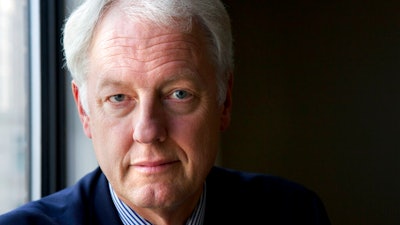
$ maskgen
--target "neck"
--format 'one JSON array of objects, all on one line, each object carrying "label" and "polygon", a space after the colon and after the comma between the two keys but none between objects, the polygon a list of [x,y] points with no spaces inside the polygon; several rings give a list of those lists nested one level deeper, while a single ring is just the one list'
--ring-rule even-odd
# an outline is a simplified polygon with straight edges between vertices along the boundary
[{"label": "neck", "polygon": [[139,215],[151,223],[157,225],[184,225],[188,220],[196,208],[199,203],[203,190],[203,188],[200,188],[199,191],[195,192],[191,198],[184,201],[176,205],[171,207],[149,208],[138,207],[138,206],[132,204],[128,201],[122,200]]}]

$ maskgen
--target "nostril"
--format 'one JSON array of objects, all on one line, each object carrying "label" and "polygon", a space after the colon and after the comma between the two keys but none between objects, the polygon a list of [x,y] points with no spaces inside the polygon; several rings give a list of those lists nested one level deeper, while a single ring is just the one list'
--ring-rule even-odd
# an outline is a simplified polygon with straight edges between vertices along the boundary
[{"label": "nostril", "polygon": [[166,139],[166,134],[165,136],[160,137],[156,140],[161,143],[165,141]]}]

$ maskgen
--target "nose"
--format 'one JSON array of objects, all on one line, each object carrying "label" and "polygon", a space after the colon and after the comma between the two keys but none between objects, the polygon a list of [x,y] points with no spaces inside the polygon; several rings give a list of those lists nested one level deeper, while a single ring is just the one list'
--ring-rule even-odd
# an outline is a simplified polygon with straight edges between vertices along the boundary
[{"label": "nose", "polygon": [[134,141],[139,143],[148,144],[165,141],[167,136],[167,132],[165,124],[165,120],[162,108],[162,104],[155,101],[141,101],[137,107],[137,112],[134,119],[134,126],[133,137]]}]

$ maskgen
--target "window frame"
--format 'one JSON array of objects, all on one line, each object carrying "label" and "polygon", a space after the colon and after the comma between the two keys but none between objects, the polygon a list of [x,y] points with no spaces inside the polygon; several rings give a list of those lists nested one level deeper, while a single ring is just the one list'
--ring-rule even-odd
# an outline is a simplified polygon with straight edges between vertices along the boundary
[{"label": "window frame", "polygon": [[30,89],[31,98],[30,101],[30,140],[31,152],[29,157],[29,161],[31,170],[29,182],[30,186],[30,199],[33,200],[51,194],[66,187],[66,151],[67,147],[66,136],[66,72],[63,66],[63,56],[61,39],[62,35],[62,28],[64,20],[64,0],[59,0],[55,1],[51,0],[29,0],[30,35]]}]

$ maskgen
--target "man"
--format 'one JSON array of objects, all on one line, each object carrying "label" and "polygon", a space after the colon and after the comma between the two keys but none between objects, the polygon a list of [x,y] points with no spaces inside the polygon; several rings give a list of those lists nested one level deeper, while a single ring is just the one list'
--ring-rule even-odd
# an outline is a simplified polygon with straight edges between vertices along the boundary
[{"label": "man", "polygon": [[217,0],[170,0],[164,1],[142,0],[87,0],[68,19],[64,32],[64,46],[67,65],[73,77],[72,90],[85,134],[92,140],[99,168],[85,177],[74,186],[24,206],[0,217],[0,224],[158,224],[282,224],[330,224],[323,205],[314,193],[299,185],[276,177],[257,174],[250,174],[214,167],[219,144],[219,134],[229,126],[232,101],[232,40],[228,16],[221,2]]}]

